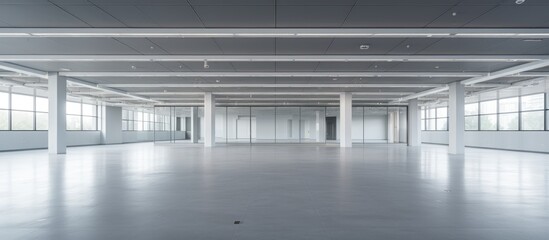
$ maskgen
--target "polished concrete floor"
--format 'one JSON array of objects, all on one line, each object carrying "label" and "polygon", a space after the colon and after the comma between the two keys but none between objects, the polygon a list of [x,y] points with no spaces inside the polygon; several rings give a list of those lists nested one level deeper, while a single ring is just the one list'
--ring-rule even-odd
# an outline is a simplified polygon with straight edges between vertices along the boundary
[{"label": "polished concrete floor", "polygon": [[[43,150],[0,153],[0,239],[76,239],[80,240],[95,239],[313,239],[423,239],[513,239],[549,239],[549,155],[541,154],[467,148],[465,156],[448,156],[446,146],[425,145],[420,148],[411,148],[404,145],[357,145],[353,148],[343,150],[335,145],[231,145],[205,149],[201,145],[140,143],[134,144],[69,148],[66,155],[50,156]],[[238,225],[232,224],[237,220],[242,222]]]}]

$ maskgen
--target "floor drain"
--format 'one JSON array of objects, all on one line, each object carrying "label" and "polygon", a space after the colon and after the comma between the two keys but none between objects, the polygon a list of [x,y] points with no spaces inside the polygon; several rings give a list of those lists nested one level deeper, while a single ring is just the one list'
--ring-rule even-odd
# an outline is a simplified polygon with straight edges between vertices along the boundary
[{"label": "floor drain", "polygon": [[233,224],[240,224],[242,222],[238,220],[233,222],[235,223]]}]

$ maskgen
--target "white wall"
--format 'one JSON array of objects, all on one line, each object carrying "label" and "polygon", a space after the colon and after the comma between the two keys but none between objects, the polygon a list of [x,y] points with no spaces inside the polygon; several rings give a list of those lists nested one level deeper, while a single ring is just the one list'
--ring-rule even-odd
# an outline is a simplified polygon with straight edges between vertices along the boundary
[{"label": "white wall", "polygon": [[[2,131],[0,134],[0,151],[13,150],[36,149],[47,148],[48,144],[48,131]],[[100,131],[67,131],[67,145],[70,146],[95,145],[100,144],[101,140]]]},{"label": "white wall", "polygon": [[[465,131],[465,145],[471,147],[478,147],[526,151],[545,152],[549,152],[549,132],[539,131]],[[448,144],[448,131],[422,131],[422,142],[427,143],[444,144]]]}]

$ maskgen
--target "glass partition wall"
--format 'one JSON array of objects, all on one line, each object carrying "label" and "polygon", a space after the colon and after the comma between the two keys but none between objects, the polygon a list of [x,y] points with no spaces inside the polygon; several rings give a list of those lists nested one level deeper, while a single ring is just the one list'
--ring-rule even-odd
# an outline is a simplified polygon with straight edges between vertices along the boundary
[{"label": "glass partition wall", "polygon": [[[215,129],[216,143],[339,143],[340,107],[235,107],[215,107]],[[363,107],[353,106],[352,129],[352,139],[354,143],[403,143],[407,141],[407,107]],[[204,130],[202,107],[155,107],[155,117],[165,117],[167,123],[155,129],[155,141],[167,141],[174,142],[180,140],[191,139],[192,129],[197,129],[199,138],[202,139]],[[196,112],[197,126],[192,128],[192,114],[193,108]]]},{"label": "glass partition wall", "polygon": [[155,142],[160,141],[176,142],[178,141],[190,139],[190,129],[191,107],[154,107],[154,113],[149,116],[150,120],[155,122],[154,125],[153,138]]}]

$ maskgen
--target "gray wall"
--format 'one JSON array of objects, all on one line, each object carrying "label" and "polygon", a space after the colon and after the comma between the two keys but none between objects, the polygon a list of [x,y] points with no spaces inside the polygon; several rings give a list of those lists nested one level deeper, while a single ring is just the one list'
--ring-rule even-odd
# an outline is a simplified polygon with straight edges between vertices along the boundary
[{"label": "gray wall", "polygon": [[[539,131],[530,131],[532,132],[524,131],[467,131],[465,134],[465,145],[471,147],[476,147],[491,148],[513,150],[544,152],[549,152],[549,132]],[[422,143],[448,144],[448,131],[422,131]]]},{"label": "gray wall", "polygon": [[[0,151],[13,150],[36,149],[43,148],[47,148],[48,142],[48,131],[2,131],[0,134]],[[67,146],[96,145],[101,143],[101,135],[100,131],[67,131]]]}]

